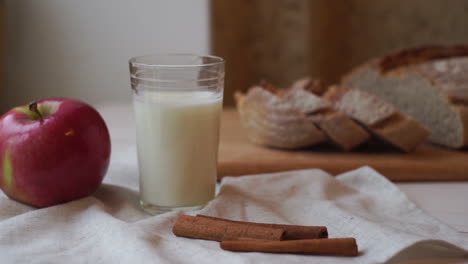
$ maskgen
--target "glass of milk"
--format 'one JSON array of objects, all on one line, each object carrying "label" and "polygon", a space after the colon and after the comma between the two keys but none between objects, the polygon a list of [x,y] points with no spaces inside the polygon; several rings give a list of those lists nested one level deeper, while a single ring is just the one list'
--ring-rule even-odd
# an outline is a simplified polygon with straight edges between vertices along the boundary
[{"label": "glass of milk", "polygon": [[162,54],[131,58],[129,62],[133,95],[133,101],[136,123],[140,190],[140,204],[145,211],[151,214],[157,214],[168,211],[180,209],[197,209],[202,207],[214,197],[217,174],[217,160],[220,119],[222,104],[224,80],[224,59],[213,56],[204,56],[189,54]]}]

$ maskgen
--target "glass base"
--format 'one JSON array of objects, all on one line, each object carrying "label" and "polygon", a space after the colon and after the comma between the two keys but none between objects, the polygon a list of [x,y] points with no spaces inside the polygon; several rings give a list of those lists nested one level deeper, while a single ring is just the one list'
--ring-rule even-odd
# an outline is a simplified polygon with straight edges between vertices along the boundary
[{"label": "glass base", "polygon": [[192,210],[198,210],[203,208],[206,204],[193,206],[177,207],[173,207],[159,206],[147,203],[141,200],[140,201],[140,205],[143,210],[147,213],[151,215],[156,215],[161,214],[167,212],[173,211]]}]

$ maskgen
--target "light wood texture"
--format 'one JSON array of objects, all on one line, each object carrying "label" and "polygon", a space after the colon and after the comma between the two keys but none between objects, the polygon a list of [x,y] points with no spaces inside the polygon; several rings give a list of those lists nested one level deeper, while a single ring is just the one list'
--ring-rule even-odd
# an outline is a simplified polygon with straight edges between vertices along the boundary
[{"label": "light wood texture", "polygon": [[225,58],[226,62],[225,94],[224,101],[225,105],[234,105],[233,94],[236,90],[243,91],[263,78],[280,86],[285,87],[295,80],[308,74],[308,34],[307,36],[309,22],[308,15],[309,7],[309,1],[297,0],[280,0],[276,1],[264,0],[239,0],[233,1],[211,0],[211,15],[212,49],[214,54]]},{"label": "light wood texture", "polygon": [[219,157],[219,177],[274,172],[289,170],[311,168],[320,168],[332,174],[337,174],[364,166],[372,167],[393,181],[433,181],[468,180],[468,151],[453,151],[426,145],[420,147],[415,151],[408,154],[396,152],[344,152],[321,147],[312,148],[301,151],[288,151],[272,149],[254,145],[248,141],[244,131],[239,121],[237,113],[233,108],[225,111],[222,118],[220,150]]}]

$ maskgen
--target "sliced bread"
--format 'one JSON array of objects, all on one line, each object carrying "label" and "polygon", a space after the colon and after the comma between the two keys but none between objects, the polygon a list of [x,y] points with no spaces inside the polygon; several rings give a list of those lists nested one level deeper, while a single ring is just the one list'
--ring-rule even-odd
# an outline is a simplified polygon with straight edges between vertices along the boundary
[{"label": "sliced bread", "polygon": [[372,133],[400,149],[406,152],[410,152],[426,140],[431,132],[414,119],[399,112],[397,108],[381,99],[368,93],[355,89],[346,88],[342,86],[332,86],[324,93],[323,98],[331,102],[337,110],[341,111],[348,115],[357,121]]},{"label": "sliced bread", "polygon": [[400,51],[368,62],[352,71],[342,79],[342,85],[363,90],[378,96],[396,106],[401,112],[414,118],[432,131],[428,141],[451,148],[460,148],[468,145],[468,46],[426,46],[417,48]]},{"label": "sliced bread", "polygon": [[329,102],[311,92],[312,91],[324,91],[324,89],[319,81],[308,79],[306,85],[294,85],[283,93],[280,101],[289,103],[295,106],[299,110],[307,115],[309,119],[325,133],[333,143],[342,149],[348,151],[367,141],[370,137],[369,133],[355,122],[349,117],[343,113],[335,110]]},{"label": "sliced bread", "polygon": [[237,107],[241,122],[247,133],[248,139],[253,143],[265,146],[284,149],[294,149],[308,147],[327,140],[326,135],[311,122],[306,115],[289,104],[280,102],[279,98],[270,91],[260,86],[254,86],[246,94],[236,93],[235,96]]},{"label": "sliced bread", "polygon": [[[236,101],[242,124],[246,128],[249,139],[255,143],[267,146],[291,149],[309,146],[323,141],[327,138],[344,150],[350,150],[368,140],[370,136],[365,130],[344,114],[334,110],[330,103],[301,87],[295,87],[285,90],[279,90],[264,82],[260,85],[250,88],[246,95],[236,93]],[[316,130],[318,126],[321,130],[321,135]],[[310,137],[306,137],[306,133],[310,133]],[[320,84],[315,81],[315,85]]]}]

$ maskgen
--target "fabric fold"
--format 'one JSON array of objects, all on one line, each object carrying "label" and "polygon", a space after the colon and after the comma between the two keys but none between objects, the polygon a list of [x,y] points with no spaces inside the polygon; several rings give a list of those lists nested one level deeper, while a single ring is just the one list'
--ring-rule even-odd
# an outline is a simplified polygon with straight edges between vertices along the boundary
[{"label": "fabric fold", "polygon": [[[417,259],[425,256],[425,252],[432,252],[433,257],[468,257],[468,239],[451,228],[418,208],[391,182],[370,167],[364,167],[334,177],[320,170],[312,169],[239,177],[227,177],[223,179],[217,197],[202,210],[186,212],[172,212],[156,216],[145,215],[139,208],[137,193],[134,189],[135,181],[125,185],[124,175],[118,175],[118,170],[114,168],[109,176],[94,196],[44,209],[34,209],[0,197],[0,252],[5,263],[27,262],[32,263],[134,263],[327,263],[392,263],[406,259]],[[221,250],[217,242],[176,237],[170,232],[176,216],[183,213],[208,215],[236,220],[301,225],[324,225],[328,227],[330,237],[356,237],[360,254],[356,257],[343,257],[253,253],[235,253]],[[120,170],[129,173],[134,169]]]}]

